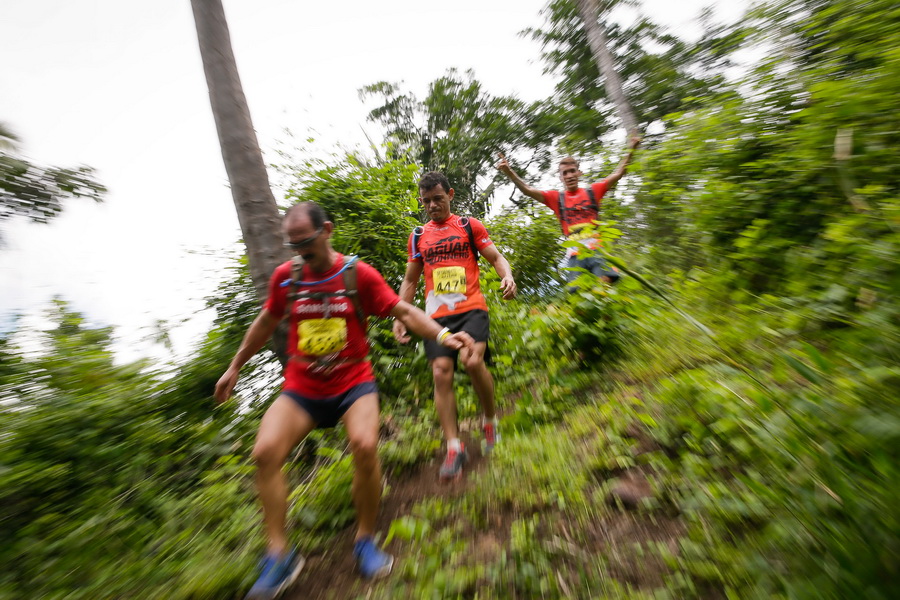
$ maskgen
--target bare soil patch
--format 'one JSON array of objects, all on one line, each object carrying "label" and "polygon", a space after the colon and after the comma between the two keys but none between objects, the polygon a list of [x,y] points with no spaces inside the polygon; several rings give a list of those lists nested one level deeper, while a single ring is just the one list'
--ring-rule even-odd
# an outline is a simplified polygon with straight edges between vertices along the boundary
[{"label": "bare soil patch", "polygon": [[[563,553],[571,556],[557,565],[556,577],[563,592],[578,581],[579,561],[575,556],[582,555],[593,562],[599,557],[605,575],[633,589],[651,590],[664,585],[669,569],[654,546],[661,545],[671,554],[679,554],[679,540],[685,533],[685,526],[678,515],[645,510],[641,505],[640,499],[653,495],[648,479],[652,474],[640,466],[613,473],[606,473],[597,484],[614,477],[621,491],[610,512],[586,526],[560,511],[555,511],[555,528],[570,551]],[[410,514],[417,503],[432,497],[458,498],[468,491],[473,482],[473,476],[484,468],[488,461],[481,454],[478,436],[469,435],[471,424],[461,423],[461,436],[469,453],[469,462],[461,480],[447,483],[440,481],[438,475],[444,450],[435,454],[434,459],[410,471],[387,475],[388,491],[384,497],[378,521],[378,530],[383,539],[395,519]],[[324,551],[309,555],[306,566],[295,584],[285,596],[286,600],[312,599],[341,600],[367,596],[374,585],[359,578],[352,554],[355,526],[351,526],[335,537],[333,545]],[[511,524],[519,517],[510,506],[500,506],[495,514],[488,515],[481,527],[467,526],[460,532],[470,540],[469,551],[479,564],[488,564],[496,560],[509,546]],[[629,425],[626,436],[636,439],[635,455],[660,449],[639,423]],[[404,543],[396,539],[385,549],[396,555],[402,552]],[[516,597],[516,590],[508,589],[511,596]],[[634,496],[634,502],[627,502],[629,495]]]}]

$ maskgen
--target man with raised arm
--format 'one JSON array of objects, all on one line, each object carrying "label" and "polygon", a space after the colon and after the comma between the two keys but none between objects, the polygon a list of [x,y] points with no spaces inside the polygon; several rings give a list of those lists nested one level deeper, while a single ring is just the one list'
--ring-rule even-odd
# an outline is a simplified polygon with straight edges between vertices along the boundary
[{"label": "man with raised arm", "polygon": [[[400,297],[407,302],[413,302],[419,279],[425,274],[425,312],[452,332],[467,332],[476,341],[472,348],[465,347],[458,351],[425,339],[425,350],[432,368],[435,404],[439,419],[447,444],[447,455],[440,469],[440,479],[445,480],[459,477],[467,458],[466,450],[459,440],[456,403],[452,384],[457,357],[461,360],[483,409],[483,433],[486,451],[491,451],[498,440],[493,378],[487,368],[489,327],[487,306],[480,287],[478,261],[479,253],[487,259],[501,279],[501,291],[504,299],[513,299],[517,290],[508,261],[497,250],[482,223],[475,219],[453,215],[450,207],[455,193],[443,173],[431,172],[421,178],[418,185],[421,203],[432,220],[412,232],[408,244],[409,255],[406,273],[400,289]],[[406,324],[398,320],[394,324],[394,335],[402,344],[409,341]]]},{"label": "man with raised arm", "polygon": [[[559,220],[564,235],[571,241],[578,241],[586,247],[593,249],[599,247],[599,241],[583,230],[591,225],[593,221],[599,218],[600,203],[605,193],[615,186],[625,173],[633,154],[640,142],[640,137],[633,137],[629,144],[628,151],[617,167],[609,176],[585,188],[579,187],[579,181],[582,175],[578,161],[571,157],[563,158],[559,164],[559,176],[564,188],[562,192],[556,190],[542,191],[528,185],[512,169],[504,156],[500,153],[497,168],[509,178],[523,194],[542,203],[552,210]],[[579,259],[577,246],[568,249],[566,266],[583,268],[608,283],[613,283],[619,279],[619,273],[608,266],[605,260],[598,255]],[[567,270],[567,281],[571,284],[581,273],[577,271]],[[575,289],[570,286],[570,291]]]},{"label": "man with raised arm", "polygon": [[408,302],[402,301],[372,266],[334,251],[330,241],[334,226],[318,203],[303,201],[286,211],[282,228],[285,239],[298,256],[276,268],[271,278],[268,300],[245,335],[232,362],[216,384],[215,397],[220,404],[231,396],[242,366],[263,347],[283,318],[288,318],[288,360],[282,393],[269,407],[262,419],[252,454],[257,467],[257,488],[263,507],[268,544],[259,577],[246,598],[258,600],[275,598],[295,579],[305,561],[288,543],[285,528],[288,492],[282,469],[290,451],[316,427],[334,427],[340,420],[345,426],[355,467],[352,492],[358,523],[354,553],[361,574],[368,579],[389,574],[394,558],[378,549],[373,538],[382,489],[377,449],[379,426],[378,390],[367,355],[366,316],[393,317],[415,333],[449,349],[474,351],[474,342],[466,333],[451,333]]}]

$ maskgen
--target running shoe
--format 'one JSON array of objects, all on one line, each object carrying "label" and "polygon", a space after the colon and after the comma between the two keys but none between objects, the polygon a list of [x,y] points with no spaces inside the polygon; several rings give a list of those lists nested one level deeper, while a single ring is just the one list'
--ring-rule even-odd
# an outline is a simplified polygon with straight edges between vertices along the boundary
[{"label": "running shoe", "polygon": [[487,422],[483,424],[482,428],[485,451],[487,453],[491,453],[495,446],[500,441],[500,436],[496,426],[493,422]]},{"label": "running shoe", "polygon": [[279,597],[296,579],[305,563],[305,559],[297,553],[293,548],[281,556],[275,555],[266,555],[260,563],[261,574],[246,596],[245,600],[272,600]]},{"label": "running shoe", "polygon": [[370,579],[378,578],[388,575],[391,571],[394,559],[391,555],[379,550],[371,537],[364,537],[357,541],[355,544],[353,553],[361,573],[365,578]]},{"label": "running shoe", "polygon": [[445,460],[440,469],[440,479],[445,480],[455,478],[460,476],[464,465],[467,461],[467,455],[464,447],[462,444],[459,451],[452,450],[448,450]]}]

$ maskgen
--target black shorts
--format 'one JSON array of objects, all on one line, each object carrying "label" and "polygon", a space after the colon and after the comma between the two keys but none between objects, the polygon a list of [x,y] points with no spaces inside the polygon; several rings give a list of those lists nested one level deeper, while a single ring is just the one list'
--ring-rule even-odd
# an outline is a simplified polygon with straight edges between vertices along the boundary
[{"label": "black shorts", "polygon": [[[488,342],[489,334],[489,316],[486,310],[475,309],[466,312],[438,318],[434,320],[443,327],[447,327],[453,334],[464,330],[477,342]],[[458,355],[458,351],[449,348],[432,339],[424,340],[426,356],[430,360],[444,356],[456,359]],[[488,344],[485,351],[484,359],[486,364],[490,364],[490,348]]]},{"label": "black shorts", "polygon": [[[578,255],[571,255],[567,261],[566,268],[578,267],[586,270],[590,273],[599,278],[606,275],[612,283],[616,283],[620,278],[620,274],[615,270],[600,256],[593,256],[585,258],[579,258]],[[584,273],[580,271],[566,270],[567,283],[571,284],[576,279]],[[576,291],[577,287],[569,284],[568,291],[571,292]]]},{"label": "black shorts", "polygon": [[316,428],[331,428],[336,426],[342,417],[359,398],[371,393],[378,393],[377,382],[372,381],[359,384],[341,394],[323,399],[312,399],[304,396],[296,391],[286,389],[281,392],[296,402],[300,408],[307,412],[316,424]]}]

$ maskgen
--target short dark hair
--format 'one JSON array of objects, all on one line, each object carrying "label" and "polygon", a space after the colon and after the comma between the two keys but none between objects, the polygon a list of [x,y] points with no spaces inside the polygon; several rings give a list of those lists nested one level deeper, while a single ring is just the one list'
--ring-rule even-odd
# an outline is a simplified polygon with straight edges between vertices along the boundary
[{"label": "short dark hair", "polygon": [[426,191],[430,190],[438,185],[442,186],[444,191],[448,193],[451,188],[447,178],[442,172],[431,171],[422,176],[418,183],[418,189],[421,191]]},{"label": "short dark hair", "polygon": [[329,220],[325,210],[319,204],[314,201],[302,201],[288,208],[285,214],[285,219],[291,216],[297,216],[304,215],[308,216],[314,228],[318,229],[323,227],[325,222]]},{"label": "short dark hair", "polygon": [[576,169],[579,168],[579,163],[574,157],[568,156],[561,160],[559,164],[559,168],[561,168],[565,165],[573,165]]}]

